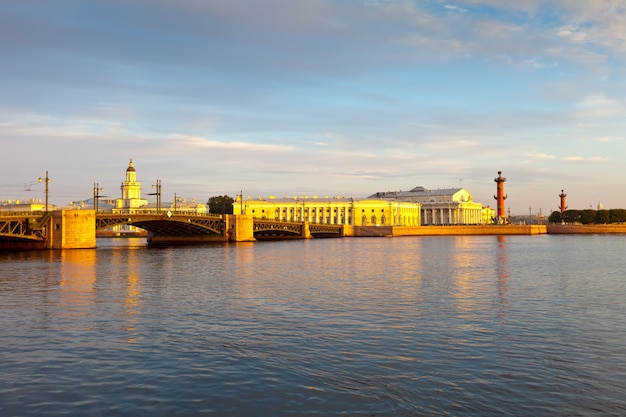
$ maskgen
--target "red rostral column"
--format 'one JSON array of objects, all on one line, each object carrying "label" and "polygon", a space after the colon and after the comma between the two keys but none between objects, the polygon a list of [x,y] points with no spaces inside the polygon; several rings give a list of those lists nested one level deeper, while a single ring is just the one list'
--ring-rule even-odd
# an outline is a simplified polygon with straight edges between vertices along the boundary
[{"label": "red rostral column", "polygon": [[562,216],[567,208],[568,208],[566,204],[566,199],[567,195],[564,192],[564,190],[561,190],[561,194],[559,194],[560,200],[561,203],[559,207],[561,215]]},{"label": "red rostral column", "polygon": [[497,201],[497,216],[496,221],[498,224],[502,223],[506,219],[504,201],[508,196],[504,194],[504,182],[506,182],[506,178],[501,177],[501,171],[498,171],[498,177],[493,180],[497,183],[497,196],[493,196]]}]

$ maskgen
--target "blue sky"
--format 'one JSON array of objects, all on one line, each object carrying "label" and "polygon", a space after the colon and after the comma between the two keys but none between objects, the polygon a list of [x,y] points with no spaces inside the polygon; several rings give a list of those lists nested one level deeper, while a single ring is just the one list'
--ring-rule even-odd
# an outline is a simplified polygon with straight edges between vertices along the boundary
[{"label": "blue sky", "polygon": [[174,194],[203,201],[214,195],[243,193],[247,196],[337,195],[363,197],[378,191],[405,190],[419,185],[429,188],[465,187],[480,202],[493,206],[498,170],[506,177],[507,204],[513,214],[556,210],[561,189],[566,191],[570,208],[595,208],[600,200],[605,208],[626,208],[624,188],[626,153],[626,3],[622,0],[467,0],[455,1],[333,0],[181,0],[173,1],[5,0],[0,3],[0,198],[43,198],[43,186],[35,181],[49,170],[51,202],[61,204],[90,197],[95,181],[110,197],[119,197],[125,170],[131,157],[146,194],[158,178],[163,182],[163,201],[173,200]]}]

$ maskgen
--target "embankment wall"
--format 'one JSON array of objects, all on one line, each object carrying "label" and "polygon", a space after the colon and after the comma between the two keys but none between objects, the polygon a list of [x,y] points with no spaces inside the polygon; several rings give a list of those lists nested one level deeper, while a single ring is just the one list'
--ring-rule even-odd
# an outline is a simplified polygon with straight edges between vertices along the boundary
[{"label": "embankment wall", "polygon": [[547,229],[549,234],[626,234],[626,224],[606,224],[598,225],[592,224],[588,225],[576,224],[548,224]]}]

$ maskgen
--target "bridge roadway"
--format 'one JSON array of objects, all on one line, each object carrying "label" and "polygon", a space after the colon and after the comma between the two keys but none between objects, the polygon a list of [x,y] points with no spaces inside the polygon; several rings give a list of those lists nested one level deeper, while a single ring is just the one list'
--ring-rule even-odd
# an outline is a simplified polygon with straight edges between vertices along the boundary
[{"label": "bridge roadway", "polygon": [[225,236],[225,222],[223,216],[211,214],[200,214],[180,212],[173,213],[169,211],[160,213],[147,211],[143,212],[134,211],[126,213],[98,212],[96,215],[96,231],[107,229],[117,226],[130,225],[146,230],[157,235],[168,236]]},{"label": "bridge roadway", "polygon": [[343,237],[343,225],[338,225],[262,219],[242,216],[211,214],[199,214],[192,212],[172,212],[135,211],[126,213],[97,212],[96,217],[96,231],[123,225],[130,225],[149,231],[149,239],[156,241],[197,240],[233,241],[253,239],[241,239],[236,236],[246,235],[240,229],[250,228],[255,241],[257,240],[321,237]]},{"label": "bridge roadway", "polygon": [[247,241],[277,239],[296,239],[318,237],[344,237],[344,225],[317,224],[306,222],[260,219],[243,215],[231,215],[201,214],[178,211],[166,211],[160,212],[135,210],[123,213],[86,210],[59,210],[46,213],[40,212],[0,212],[0,248],[17,249],[34,249],[51,248],[55,249],[95,247],[96,232],[124,225],[131,225],[148,231],[148,241],[155,243],[197,242],[214,241]]}]

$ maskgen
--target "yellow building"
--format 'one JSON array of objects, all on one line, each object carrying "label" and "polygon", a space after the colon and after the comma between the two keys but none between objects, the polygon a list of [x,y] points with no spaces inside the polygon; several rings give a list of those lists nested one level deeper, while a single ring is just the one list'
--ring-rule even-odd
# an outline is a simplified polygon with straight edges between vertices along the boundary
[{"label": "yellow building", "polygon": [[[42,200],[34,199],[28,199],[26,200],[0,200],[0,211],[20,212],[24,212],[45,211],[45,204],[40,201]],[[51,207],[50,210],[54,210],[54,207]]]},{"label": "yellow building", "polygon": [[[204,203],[200,203],[193,199],[181,198],[175,196],[173,202],[162,203],[157,207],[157,203],[150,203],[141,197],[141,183],[137,181],[137,175],[131,158],[125,175],[125,179],[121,186],[122,197],[115,200],[115,208],[111,211],[128,213],[139,212],[143,213],[159,211],[164,212],[168,211],[182,213],[189,213],[202,214],[207,213],[207,205]],[[158,191],[160,194],[160,184]]]},{"label": "yellow building", "polygon": [[336,224],[360,226],[384,225],[407,226],[420,226],[421,207],[419,203],[396,201],[387,201],[379,199],[367,199],[357,200],[346,197],[319,197],[297,196],[289,198],[278,199],[272,196],[266,200],[261,197],[254,199],[250,198],[244,199],[238,195],[233,205],[233,214],[238,215],[243,214],[262,219],[329,224]]},{"label": "yellow building", "polygon": [[121,210],[125,212],[132,212],[135,210],[147,205],[149,201],[141,198],[141,183],[137,182],[137,178],[136,171],[133,165],[132,158],[126,171],[125,181],[121,184],[122,197],[116,200],[115,211]]},{"label": "yellow building", "polygon": [[480,203],[474,202],[471,194],[463,188],[455,188],[431,190],[419,186],[407,191],[396,191],[378,192],[368,197],[369,198],[390,201],[415,202],[421,204],[421,213],[422,225],[468,225],[492,223],[493,210],[485,207]]}]

